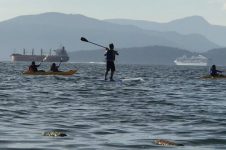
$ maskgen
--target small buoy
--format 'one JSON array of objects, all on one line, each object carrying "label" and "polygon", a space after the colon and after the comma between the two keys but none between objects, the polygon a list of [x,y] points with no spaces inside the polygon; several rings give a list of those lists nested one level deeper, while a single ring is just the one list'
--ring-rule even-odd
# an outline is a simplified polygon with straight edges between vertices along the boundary
[{"label": "small buoy", "polygon": [[183,144],[179,144],[172,141],[161,139],[158,139],[154,140],[154,143],[158,145],[167,146],[185,146]]},{"label": "small buoy", "polygon": [[49,132],[45,132],[44,131],[43,136],[49,136],[58,137],[62,137],[67,136],[64,132],[58,131],[47,131]]}]

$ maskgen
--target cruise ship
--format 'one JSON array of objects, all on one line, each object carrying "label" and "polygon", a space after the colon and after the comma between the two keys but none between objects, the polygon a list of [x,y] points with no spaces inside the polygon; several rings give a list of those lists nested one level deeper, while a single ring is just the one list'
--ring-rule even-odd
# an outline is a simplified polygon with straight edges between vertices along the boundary
[{"label": "cruise ship", "polygon": [[207,66],[208,64],[208,58],[202,55],[188,57],[184,55],[185,56],[180,57],[175,60],[174,61],[175,64],[178,65],[193,66]]},{"label": "cruise ship", "polygon": [[58,61],[67,62],[69,59],[69,57],[66,50],[65,49],[64,45],[63,47],[58,49],[54,50],[55,54],[53,56],[51,53],[51,49],[50,52],[48,55],[43,55],[43,51],[41,48],[41,53],[40,55],[36,55],[34,54],[34,50],[32,50],[32,54],[31,55],[27,55],[25,49],[23,50],[23,54],[13,53],[11,56],[13,62],[22,61],[42,61],[45,57],[45,62],[60,62]]}]

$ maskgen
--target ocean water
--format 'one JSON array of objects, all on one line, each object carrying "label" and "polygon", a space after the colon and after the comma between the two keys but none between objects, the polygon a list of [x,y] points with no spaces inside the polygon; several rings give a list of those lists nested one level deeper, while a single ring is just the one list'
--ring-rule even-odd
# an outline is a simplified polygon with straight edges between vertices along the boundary
[{"label": "ocean water", "polygon": [[[149,65],[123,65],[117,64],[116,69],[115,78],[116,82],[103,81],[104,77],[105,66],[102,64],[62,63],[61,70],[78,69],[78,73],[72,76],[67,77],[59,76],[24,76],[21,73],[29,63],[18,63],[2,62],[0,65],[0,137],[0,149],[9,150],[99,150],[129,150],[166,149],[203,150],[226,149],[226,80],[212,80],[200,79],[200,77],[208,73],[208,67],[159,66]],[[160,146],[153,143],[154,139],[167,139],[183,145],[183,147],[167,146]],[[42,135],[45,131],[60,130],[68,135],[65,137],[48,137]],[[47,69],[49,64],[42,64],[41,69]]]}]

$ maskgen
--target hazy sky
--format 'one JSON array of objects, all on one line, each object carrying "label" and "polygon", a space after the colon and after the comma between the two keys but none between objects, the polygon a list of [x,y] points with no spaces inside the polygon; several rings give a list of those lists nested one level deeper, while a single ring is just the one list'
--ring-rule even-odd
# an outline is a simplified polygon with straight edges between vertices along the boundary
[{"label": "hazy sky", "polygon": [[47,12],[60,12],[70,14],[82,14],[91,17],[99,19],[122,18],[134,19],[156,21],[161,22],[165,22],[184,17],[188,16],[197,15],[202,16],[206,19],[213,24],[226,25],[226,0],[0,0],[0,21],[12,18],[16,16],[33,14],[37,14]]}]

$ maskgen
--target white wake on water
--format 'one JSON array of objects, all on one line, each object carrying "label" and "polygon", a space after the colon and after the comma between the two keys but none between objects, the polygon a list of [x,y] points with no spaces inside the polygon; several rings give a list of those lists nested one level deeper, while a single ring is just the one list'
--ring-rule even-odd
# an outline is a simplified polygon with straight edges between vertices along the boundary
[{"label": "white wake on water", "polygon": [[129,78],[121,79],[122,81],[123,82],[136,81],[144,82],[144,79],[140,77],[136,78]]}]

